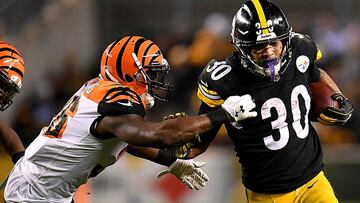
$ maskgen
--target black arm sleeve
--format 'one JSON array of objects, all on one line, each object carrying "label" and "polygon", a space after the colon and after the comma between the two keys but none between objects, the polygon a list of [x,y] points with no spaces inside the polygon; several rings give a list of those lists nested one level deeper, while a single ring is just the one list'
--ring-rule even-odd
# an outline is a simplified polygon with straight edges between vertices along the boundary
[{"label": "black arm sleeve", "polygon": [[[208,143],[210,143],[216,136],[222,124],[214,123],[212,129],[204,133],[200,136],[201,142]],[[197,114],[204,114],[214,110],[221,107],[214,108],[210,107],[206,104],[207,103],[202,102],[199,109],[199,113]]]}]

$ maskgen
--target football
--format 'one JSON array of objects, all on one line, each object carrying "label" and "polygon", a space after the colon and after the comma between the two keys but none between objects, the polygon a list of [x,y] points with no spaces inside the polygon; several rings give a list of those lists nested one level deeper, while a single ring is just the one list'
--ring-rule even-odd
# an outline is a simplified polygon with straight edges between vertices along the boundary
[{"label": "football", "polygon": [[331,96],[336,93],[331,89],[331,87],[321,82],[315,82],[310,84],[311,92],[311,102],[310,117],[308,117],[312,120],[316,120],[322,112],[324,112],[327,108],[328,107],[332,107],[339,108],[339,104],[338,102],[333,100]]}]

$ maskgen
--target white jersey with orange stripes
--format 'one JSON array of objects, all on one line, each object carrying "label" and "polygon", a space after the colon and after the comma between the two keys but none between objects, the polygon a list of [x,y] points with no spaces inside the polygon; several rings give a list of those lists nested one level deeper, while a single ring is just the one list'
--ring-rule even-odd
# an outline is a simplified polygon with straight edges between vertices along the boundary
[{"label": "white jersey with orange stripes", "polygon": [[[114,164],[125,150],[128,144],[117,138],[100,139],[96,137],[92,130],[96,119],[102,116],[135,113],[144,116],[145,111],[140,98],[136,93],[129,88],[121,86],[115,83],[98,79],[93,79],[85,84],[68,102],[59,114],[55,116],[49,126],[43,129],[37,137],[26,150],[24,158],[16,164],[9,178],[5,191],[5,197],[8,202],[71,202],[71,198],[73,194],[79,186],[87,182],[88,178],[96,175],[108,166]],[[25,186],[29,188],[25,191],[18,187],[24,188]]]}]

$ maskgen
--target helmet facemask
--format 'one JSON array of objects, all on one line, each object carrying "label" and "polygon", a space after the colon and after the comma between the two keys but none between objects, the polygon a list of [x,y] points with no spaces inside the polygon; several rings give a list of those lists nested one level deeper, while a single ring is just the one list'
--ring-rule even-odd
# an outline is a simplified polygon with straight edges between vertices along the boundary
[{"label": "helmet facemask", "polygon": [[163,58],[160,64],[158,61],[154,61],[146,66],[142,66],[138,58],[135,53],[132,53],[132,56],[139,70],[135,74],[134,78],[140,83],[145,84],[147,87],[148,93],[158,100],[163,101],[167,101],[170,96],[172,92],[172,88],[173,88],[170,84],[169,75],[170,67],[166,59]]},{"label": "helmet facemask", "polygon": [[250,50],[255,46],[263,45],[264,46],[277,40],[277,38],[271,41],[251,46],[241,46],[234,44],[239,52],[240,57],[242,65],[249,71],[261,77],[269,78],[272,81],[277,81],[280,79],[280,75],[286,70],[288,62],[291,56],[290,41],[290,33],[287,39],[280,39],[282,46],[281,54],[278,58],[259,60],[261,61],[255,61],[250,55]]},{"label": "helmet facemask", "polygon": [[16,84],[16,83],[9,79],[6,74],[2,71],[0,71],[0,111],[4,111],[6,109],[13,103],[12,99],[13,99],[16,93],[19,93],[20,89]]}]

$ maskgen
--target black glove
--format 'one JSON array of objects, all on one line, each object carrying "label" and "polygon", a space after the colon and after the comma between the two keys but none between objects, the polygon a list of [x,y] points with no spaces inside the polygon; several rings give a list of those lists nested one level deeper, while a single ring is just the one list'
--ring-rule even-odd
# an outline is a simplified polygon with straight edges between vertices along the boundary
[{"label": "black glove", "polygon": [[[194,139],[187,143],[183,145],[175,145],[171,147],[166,148],[166,150],[170,151],[173,157],[180,158],[186,158],[191,152],[191,147],[200,142],[201,142],[200,137],[201,136],[196,136]],[[180,112],[173,114],[163,117],[163,121],[164,120],[174,119],[182,117],[186,117],[188,115],[184,112]]]},{"label": "black glove", "polygon": [[325,125],[331,126],[336,125],[342,125],[346,123],[352,115],[353,109],[351,102],[343,95],[341,93],[337,93],[333,95],[332,94],[332,99],[338,102],[339,102],[339,108],[329,107],[328,107],[326,111],[320,114],[318,121]]}]

